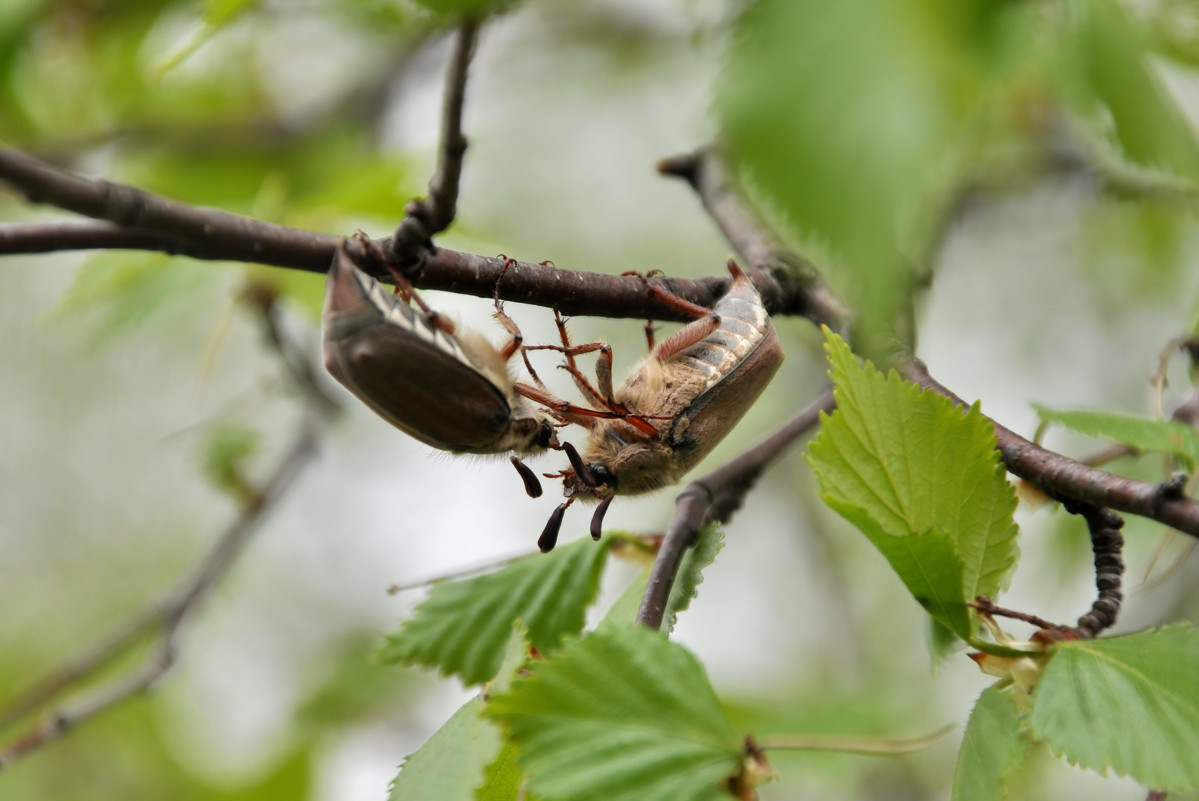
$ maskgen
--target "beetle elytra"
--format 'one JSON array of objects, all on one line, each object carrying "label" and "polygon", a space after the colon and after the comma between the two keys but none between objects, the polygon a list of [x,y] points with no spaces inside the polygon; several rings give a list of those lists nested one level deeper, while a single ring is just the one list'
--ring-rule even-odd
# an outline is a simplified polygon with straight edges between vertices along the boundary
[{"label": "beetle elytra", "polygon": [[[398,273],[397,284],[420,304],[418,309],[389,291],[355,265],[343,246],[336,253],[328,275],[322,318],[324,363],[328,372],[383,419],[429,446],[454,453],[485,454],[529,454],[558,446],[553,420],[522,397],[507,364],[520,347],[522,338],[514,322],[504,312],[496,296],[496,316],[512,337],[499,350],[478,333],[454,325],[446,316],[428,310]],[[531,495],[541,493],[534,474],[513,457]]]}]

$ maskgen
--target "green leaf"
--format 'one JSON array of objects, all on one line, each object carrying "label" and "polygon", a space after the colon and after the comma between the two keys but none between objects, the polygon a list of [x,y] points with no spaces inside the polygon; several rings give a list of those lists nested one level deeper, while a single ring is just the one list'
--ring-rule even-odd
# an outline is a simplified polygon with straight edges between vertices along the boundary
[{"label": "green leaf", "polygon": [[1154,419],[1097,411],[1073,410],[1055,410],[1036,404],[1032,404],[1042,421],[1056,423],[1078,433],[1093,437],[1103,437],[1148,452],[1157,452],[1169,454],[1181,460],[1189,470],[1194,470],[1199,463],[1199,433],[1193,428],[1180,422]]},{"label": "green leaf", "polygon": [[848,299],[860,314],[857,325],[867,332],[888,327],[904,312],[914,282],[902,248],[929,238],[935,221],[910,212],[928,206],[933,184],[962,135],[963,123],[982,92],[986,62],[1004,14],[1001,5],[980,0],[961,0],[949,4],[915,0],[862,0],[824,3],[766,0],[747,5],[733,32],[729,61],[716,103],[723,136],[735,161],[752,175],[753,182],[803,234],[829,244],[848,272]]},{"label": "green leaf", "polygon": [[494,573],[465,580],[437,583],[412,617],[387,638],[379,656],[386,662],[436,667],[443,674],[458,674],[467,684],[478,684],[491,679],[499,669],[514,621],[521,620],[528,631],[530,642],[543,653],[554,651],[563,635],[581,632],[586,610],[595,598],[610,540],[597,544],[588,539],[520,560]]},{"label": "green leaf", "polygon": [[487,685],[486,691],[467,702],[419,749],[408,757],[392,786],[391,799],[434,799],[453,801],[486,797],[494,799],[516,797],[502,794],[513,786],[519,791],[522,777],[513,775],[511,747],[503,743],[498,728],[481,713],[488,695],[505,691],[529,655],[523,627],[517,622],[511,628],[502,655],[502,662],[495,680]]},{"label": "green leaf", "polygon": [[213,26],[223,26],[234,20],[242,14],[258,5],[261,0],[206,0],[203,11],[205,22]]},{"label": "green leaf", "polygon": [[1185,623],[1125,636],[1057,644],[1034,691],[1029,721],[1033,733],[1070,762],[1098,772],[1113,771],[1131,777],[1147,787],[1170,791],[1199,788],[1199,681],[1199,631]]},{"label": "green leaf", "polygon": [[488,693],[499,693],[506,692],[520,669],[530,657],[527,631],[523,625],[523,621],[518,620],[513,624],[502,656],[500,665],[494,678],[487,683],[486,688]]},{"label": "green leaf", "polygon": [[929,618],[929,624],[928,641],[930,653],[933,659],[934,669],[938,669],[943,662],[960,649],[962,641],[956,636],[955,632],[934,618]]},{"label": "green leaf", "polygon": [[1074,6],[1074,18],[1080,24],[1071,32],[1080,75],[1090,96],[1076,97],[1076,106],[1093,99],[1103,104],[1123,154],[1131,161],[1194,179],[1199,178],[1199,144],[1185,116],[1158,76],[1149,60],[1151,53],[1148,37],[1119,4],[1108,0],[1090,0]]},{"label": "green leaf", "polygon": [[180,308],[203,297],[206,289],[213,286],[221,272],[209,266],[184,263],[159,253],[133,253],[118,251],[101,253],[90,257],[83,268],[79,270],[51,319],[92,312],[100,312],[91,344],[105,344],[114,336],[129,332],[154,314],[169,314],[177,319]]},{"label": "green leaf", "polygon": [[[521,790],[524,784],[524,773],[516,763],[517,749],[511,743],[503,744],[497,757],[486,769],[483,782],[475,798],[479,801],[522,801]],[[523,801],[530,801],[526,794]]]},{"label": "green leaf", "polygon": [[716,797],[721,782],[738,772],[744,748],[723,713],[700,663],[684,648],[641,626],[606,626],[564,646],[555,656],[530,668],[530,675],[517,679],[509,693],[492,697],[487,714],[502,723],[520,750],[519,762],[527,772],[531,791],[559,801],[683,801]]},{"label": "green leaf", "polygon": [[236,425],[224,425],[212,432],[206,441],[203,455],[204,471],[207,478],[221,490],[242,499],[252,497],[255,491],[246,478],[245,463],[260,450],[261,436],[259,432],[246,426]]},{"label": "green leaf", "polygon": [[409,801],[413,799],[437,799],[441,801],[469,801],[475,798],[475,791],[484,783],[485,771],[494,762],[502,747],[500,732],[493,723],[482,716],[484,701],[477,695],[465,704],[419,749],[407,758],[391,789],[389,801]]},{"label": "green leaf", "polygon": [[518,0],[413,0],[416,4],[443,16],[476,16],[487,13],[504,11],[515,4]]},{"label": "green leaf", "polygon": [[652,567],[646,567],[633,580],[622,594],[607,611],[599,625],[603,627],[610,626],[637,625],[636,617],[648,583]]},{"label": "green leaf", "polygon": [[1033,743],[1022,733],[1018,711],[1008,692],[992,687],[983,691],[975,705],[966,728],[958,758],[950,801],[1003,801],[1007,796],[1006,782],[1010,774],[1022,764]]},{"label": "green leaf", "polygon": [[724,534],[719,524],[713,524],[702,530],[699,534],[698,542],[687,550],[670,593],[661,631],[667,634],[672,633],[679,612],[686,610],[692,600],[698,596],[699,586],[703,582],[702,571],[712,563],[724,545]]},{"label": "green leaf", "polygon": [[993,429],[976,406],[965,412],[948,399],[901,380],[893,370],[885,379],[871,363],[860,364],[842,339],[829,331],[827,347],[837,403],[837,412],[824,418],[819,436],[811,443],[808,457],[818,477],[826,503],[860,528],[885,555],[915,596],[938,620],[962,635],[970,626],[964,603],[981,594],[995,597],[1016,560],[1014,512],[1017,502],[999,461]]},{"label": "green leaf", "polygon": [[862,531],[885,557],[914,598],[936,621],[964,639],[972,634],[972,619],[965,603],[968,598],[963,592],[964,566],[950,538],[940,532],[932,531],[901,537],[891,536],[877,526],[877,522],[860,508],[825,495],[826,503]]}]

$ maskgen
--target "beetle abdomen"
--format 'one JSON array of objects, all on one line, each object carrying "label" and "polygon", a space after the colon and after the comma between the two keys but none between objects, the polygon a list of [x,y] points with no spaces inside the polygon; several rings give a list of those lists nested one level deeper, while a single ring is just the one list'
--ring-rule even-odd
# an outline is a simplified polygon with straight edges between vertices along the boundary
[{"label": "beetle abdomen", "polygon": [[675,356],[676,360],[704,376],[705,382],[704,391],[709,390],[730,375],[767,337],[774,329],[755,287],[747,278],[739,277],[734,282],[730,290],[713,308],[721,317],[720,327],[699,342],[685,349]]}]

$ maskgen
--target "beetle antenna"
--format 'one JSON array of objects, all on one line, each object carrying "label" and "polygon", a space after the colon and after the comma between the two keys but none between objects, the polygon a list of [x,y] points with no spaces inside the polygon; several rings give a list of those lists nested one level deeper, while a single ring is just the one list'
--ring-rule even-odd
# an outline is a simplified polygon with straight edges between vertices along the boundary
[{"label": "beetle antenna", "polygon": [[573,497],[557,507],[551,515],[543,531],[538,540],[538,548],[543,553],[547,553],[553,549],[556,544],[566,509],[573,503]]},{"label": "beetle antenna", "polygon": [[599,541],[602,533],[602,525],[605,515],[615,496],[614,492],[604,497],[593,515],[590,527],[590,533],[593,540]]},{"label": "beetle antenna", "polygon": [[543,494],[543,490],[539,480],[533,470],[526,465],[516,456],[511,456],[510,461],[520,476],[525,486],[525,490],[528,496],[532,498],[538,498]]},{"label": "beetle antenna", "polygon": [[578,477],[589,487],[597,487],[598,483],[594,475],[590,469],[582,459],[576,448],[570,442],[566,442],[563,446],[568,458]]}]

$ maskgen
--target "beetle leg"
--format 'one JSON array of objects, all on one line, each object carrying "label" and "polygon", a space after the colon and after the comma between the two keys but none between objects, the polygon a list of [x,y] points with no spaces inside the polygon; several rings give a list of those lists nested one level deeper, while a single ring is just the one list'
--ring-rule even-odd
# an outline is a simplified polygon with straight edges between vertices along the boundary
[{"label": "beetle leg", "polygon": [[[575,346],[571,345],[566,326],[566,321],[555,309],[555,320],[562,343],[562,346],[548,345],[530,346],[525,350],[551,350],[563,353],[566,359],[565,368],[570,374],[580,392],[595,408],[607,408],[613,411],[617,411],[609,402],[612,396],[611,389],[611,360],[610,347],[603,343],[593,343]],[[606,393],[602,393],[594,388],[578,368],[575,356],[608,348],[607,365],[608,373],[607,377],[608,387]],[[597,375],[600,379],[603,390],[603,379],[597,366]]]},{"label": "beetle leg", "polygon": [[598,419],[616,419],[625,421],[649,437],[657,437],[658,431],[646,420],[651,419],[670,419],[653,416],[642,416],[624,412],[600,410],[574,405],[555,396],[543,387],[533,387],[525,384],[517,383],[515,389],[517,393],[547,408],[560,421],[577,424],[589,430],[593,429]]},{"label": "beetle leg", "polygon": [[682,350],[699,342],[719,328],[721,323],[721,316],[709,310],[705,310],[706,316],[689,324],[672,335],[656,347],[653,356],[660,361],[665,361]]},{"label": "beetle leg", "polygon": [[543,390],[548,391],[544,383],[534,369],[527,354],[528,350],[537,348],[529,347],[530,348],[522,347],[521,352],[522,359],[530,376],[537,386]]},{"label": "beetle leg", "polygon": [[[712,313],[709,308],[694,303],[676,295],[663,287],[650,282],[649,278],[665,274],[661,271],[656,269],[646,274],[635,271],[626,271],[620,275],[625,276],[634,276],[640,279],[645,287],[648,296],[696,318],[701,318]],[[731,273],[736,266],[735,263],[729,268]],[[740,267],[735,268],[740,273]],[[736,272],[733,279],[736,280]]]},{"label": "beetle leg", "polygon": [[[499,296],[500,285],[508,269],[516,264],[515,260],[500,254],[506,260],[494,287],[493,296],[495,308],[495,317],[510,335],[512,339],[498,350],[506,362],[519,350],[523,352],[523,335],[514,320],[505,313],[502,301]],[[535,380],[540,384],[540,380],[533,372],[526,357],[525,362]]]},{"label": "beetle leg", "polygon": [[603,343],[593,343],[589,345],[577,346],[571,346],[565,320],[555,308],[555,320],[562,343],[562,352],[566,358],[567,368],[581,394],[592,399],[593,405],[599,407],[605,405],[603,396],[592,387],[583,374],[579,371],[574,357],[603,347]]},{"label": "beetle leg", "polygon": [[555,396],[543,387],[534,387],[516,382],[515,389],[518,394],[535,402],[547,408],[558,419],[565,422],[578,424],[590,430],[595,424],[597,419],[609,419],[622,416],[613,413],[577,406]]},{"label": "beetle leg", "polygon": [[[606,408],[612,411],[628,412],[614,401],[612,389],[612,348],[606,343],[598,342],[573,347],[563,351],[568,357],[568,363],[559,366],[569,372],[581,394],[590,398],[594,406]],[[596,372],[598,388],[593,387],[570,357],[597,351],[599,353],[596,364]]]},{"label": "beetle leg", "polygon": [[399,294],[406,299],[410,299],[415,302],[424,314],[431,326],[450,336],[455,335],[455,327],[453,321],[447,316],[430,308],[424,301],[411,283],[398,269],[391,261],[385,259],[384,264],[392,276]]}]

